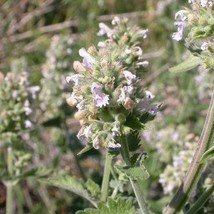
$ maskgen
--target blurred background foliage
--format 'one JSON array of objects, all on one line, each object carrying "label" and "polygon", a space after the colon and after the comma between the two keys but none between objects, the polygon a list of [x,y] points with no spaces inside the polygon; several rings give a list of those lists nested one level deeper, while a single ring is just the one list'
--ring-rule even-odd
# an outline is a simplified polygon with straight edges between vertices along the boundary
[{"label": "blurred background foliage", "polygon": [[[142,184],[142,189],[146,192],[150,207],[155,213],[161,213],[162,208],[166,204],[178,185],[169,169],[175,158],[181,150],[191,151],[201,130],[208,105],[210,89],[214,79],[209,72],[201,68],[177,75],[170,73],[168,69],[185,59],[188,54],[183,44],[172,40],[171,35],[174,30],[174,13],[186,5],[186,1],[160,0],[75,0],[0,0],[0,72],[5,74],[11,71],[12,64],[16,59],[25,60],[31,84],[40,85],[40,91],[34,105],[33,119],[36,124],[35,128],[30,131],[26,145],[31,156],[27,167],[44,166],[56,173],[67,172],[71,175],[84,179],[89,178],[100,184],[102,179],[103,159],[102,152],[94,150],[77,157],[77,154],[83,146],[75,136],[80,126],[73,118],[74,110],[65,103],[66,94],[70,89],[63,85],[63,78],[68,74],[73,72],[72,62],[79,59],[78,50],[83,47],[87,48],[93,44],[97,44],[100,39],[96,36],[99,22],[109,23],[115,15],[127,18],[144,28],[148,28],[149,32],[144,49],[144,58],[150,62],[147,74],[143,82],[156,96],[156,101],[162,103],[162,110],[156,119],[148,125],[147,130],[142,132],[142,151],[146,151],[150,156],[145,162],[151,177]],[[31,177],[18,183],[15,189],[16,203],[14,208],[16,213],[61,213],[71,213],[89,206],[88,202],[69,192],[41,184]],[[0,183],[0,209],[3,214],[6,201],[4,183]],[[5,168],[4,145],[1,145],[0,168]],[[66,61],[66,66],[51,66],[52,64],[57,65],[56,61],[59,62]],[[165,185],[166,179],[172,182],[170,188]],[[57,44],[57,36],[66,43]],[[56,46],[52,45],[55,36]],[[52,62],[50,56],[55,57]],[[212,206],[210,213],[214,212]]]}]

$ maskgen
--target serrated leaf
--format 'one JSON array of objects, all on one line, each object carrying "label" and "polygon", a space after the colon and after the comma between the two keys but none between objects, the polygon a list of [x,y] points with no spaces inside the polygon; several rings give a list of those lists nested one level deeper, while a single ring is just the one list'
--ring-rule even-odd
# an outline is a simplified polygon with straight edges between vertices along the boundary
[{"label": "serrated leaf", "polygon": [[20,179],[28,177],[32,177],[43,178],[50,175],[51,174],[53,170],[45,167],[41,167],[42,166],[38,167],[35,167],[25,171],[21,174],[16,178]]},{"label": "serrated leaf", "polygon": [[98,204],[98,208],[96,209],[86,209],[83,211],[77,211],[76,214],[136,214],[136,211],[133,205],[132,200],[126,200],[122,198],[115,199],[109,198],[108,197],[108,201],[105,203],[102,202]]},{"label": "serrated leaf", "polygon": [[141,122],[138,117],[134,116],[135,115],[132,115],[128,116],[128,117],[125,124],[123,124],[133,129],[134,130],[140,130],[144,128],[146,126],[142,123]]},{"label": "serrated leaf", "polygon": [[199,162],[202,163],[203,163],[210,160],[214,158],[214,146],[212,147],[205,152],[202,156]]},{"label": "serrated leaf", "polygon": [[155,117],[155,115],[153,115],[147,112],[144,112],[142,116],[141,114],[140,121],[141,123],[145,124],[150,121],[152,121]]},{"label": "serrated leaf", "polygon": [[100,194],[100,189],[99,185],[94,182],[94,181],[90,179],[89,178],[85,184],[85,186],[89,192],[90,192],[92,196],[97,196],[97,198]]},{"label": "serrated leaf", "polygon": [[123,168],[123,172],[129,177],[130,177],[135,180],[145,180],[149,178],[149,174],[147,170],[142,163],[140,166],[127,166]]},{"label": "serrated leaf", "polygon": [[139,132],[135,131],[137,132],[132,132],[128,134],[127,139],[128,144],[130,152],[133,152],[139,149],[141,145],[141,139],[139,135]]},{"label": "serrated leaf", "polygon": [[200,60],[199,57],[192,56],[186,60],[178,65],[173,67],[169,69],[169,71],[176,74],[177,73],[188,71],[196,67],[200,64]]},{"label": "serrated leaf", "polygon": [[69,175],[60,175],[62,176],[53,177],[46,179],[40,179],[39,181],[48,185],[50,185],[64,189],[72,192],[88,200],[95,206],[96,206],[96,203],[92,200],[90,195],[88,191],[84,188],[84,182],[80,179],[78,179]]}]

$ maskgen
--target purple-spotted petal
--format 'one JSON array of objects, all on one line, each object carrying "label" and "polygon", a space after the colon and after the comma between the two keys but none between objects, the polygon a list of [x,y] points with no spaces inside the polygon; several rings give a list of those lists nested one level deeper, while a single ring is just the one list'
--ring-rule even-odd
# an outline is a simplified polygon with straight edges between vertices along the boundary
[{"label": "purple-spotted petal", "polygon": [[106,94],[102,92],[102,86],[98,83],[94,82],[93,84],[92,82],[91,91],[94,96],[94,102],[95,106],[100,107],[100,108],[109,104],[109,95],[106,95]]}]

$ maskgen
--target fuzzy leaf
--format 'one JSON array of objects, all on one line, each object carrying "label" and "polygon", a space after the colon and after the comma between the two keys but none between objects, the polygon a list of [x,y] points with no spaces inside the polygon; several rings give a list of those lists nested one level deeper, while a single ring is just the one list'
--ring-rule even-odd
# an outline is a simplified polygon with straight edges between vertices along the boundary
[{"label": "fuzzy leaf", "polygon": [[214,146],[212,147],[205,152],[202,156],[200,160],[200,163],[203,163],[210,160],[214,158]]},{"label": "fuzzy leaf", "polygon": [[94,182],[94,181],[90,179],[89,178],[85,184],[85,186],[89,192],[90,192],[92,196],[96,196],[96,197],[100,195],[100,189],[99,185]]},{"label": "fuzzy leaf", "polygon": [[136,211],[131,200],[125,200],[121,198],[118,198],[117,200],[110,198],[109,198],[106,204],[102,202],[98,204],[98,208],[96,209],[86,209],[83,211],[79,211],[75,213],[77,214],[135,214],[136,212]]},{"label": "fuzzy leaf", "polygon": [[181,63],[176,66],[173,67],[169,69],[169,71],[176,74],[177,73],[188,71],[194,68],[200,64],[200,59],[197,57],[193,56],[189,58],[188,59]]},{"label": "fuzzy leaf", "polygon": [[130,115],[130,117],[129,115],[125,124],[127,126],[133,129],[134,130],[140,130],[144,128],[145,126],[144,124],[140,122],[140,121],[136,116],[132,115]]},{"label": "fuzzy leaf", "polygon": [[142,163],[141,165],[137,166],[128,166],[123,168],[123,172],[129,177],[130,177],[135,180],[145,180],[149,178],[149,174],[147,170]]},{"label": "fuzzy leaf", "polygon": [[95,202],[93,202],[88,191],[84,188],[84,183],[81,179],[77,179],[68,175],[60,175],[62,176],[53,177],[46,179],[40,179],[39,181],[48,185],[50,185],[64,189],[72,192],[88,200],[93,204],[95,205]]}]

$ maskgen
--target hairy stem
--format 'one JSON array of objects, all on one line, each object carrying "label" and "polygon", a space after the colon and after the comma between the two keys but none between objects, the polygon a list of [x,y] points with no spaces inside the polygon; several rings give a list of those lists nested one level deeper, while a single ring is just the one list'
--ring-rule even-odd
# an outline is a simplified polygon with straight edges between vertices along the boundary
[{"label": "hairy stem", "polygon": [[[130,182],[132,187],[138,203],[141,211],[141,214],[149,214],[149,208],[148,210],[147,205],[141,191],[138,183],[131,178],[129,177]],[[121,147],[121,153],[124,160],[127,166],[129,166],[131,165],[129,157],[129,149],[127,143],[128,142],[124,139],[123,143]]]},{"label": "hairy stem", "polygon": [[190,166],[184,179],[178,190],[169,204],[163,213],[166,214],[174,214],[181,210],[183,206],[184,206],[193,187],[197,182],[204,167],[204,164],[200,163],[199,162],[203,154],[206,150],[210,148],[212,141],[212,140],[214,133],[214,90],[212,96],[210,103],[207,115],[201,135],[197,145],[197,147]]},{"label": "hairy stem", "polygon": [[[7,193],[6,204],[6,214],[12,214],[13,212],[13,194],[12,181],[7,181],[6,184]],[[13,173],[13,152],[11,147],[9,147],[8,150],[7,162],[8,172],[11,180]]]},{"label": "hairy stem", "polygon": [[190,214],[195,213],[202,207],[212,194],[214,190],[214,185],[213,185],[205,191],[199,198],[195,203],[186,213],[186,214]]},{"label": "hairy stem", "polygon": [[101,201],[104,201],[105,202],[107,198],[108,195],[109,183],[111,168],[112,156],[107,150],[106,155],[106,157],[104,169],[104,173],[102,182],[101,193]]}]

